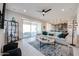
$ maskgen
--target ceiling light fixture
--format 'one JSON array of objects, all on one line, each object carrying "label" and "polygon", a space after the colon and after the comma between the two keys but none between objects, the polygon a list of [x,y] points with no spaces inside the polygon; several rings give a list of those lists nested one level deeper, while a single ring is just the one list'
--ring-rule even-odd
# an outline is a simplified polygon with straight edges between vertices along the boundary
[{"label": "ceiling light fixture", "polygon": [[43,17],[47,12],[51,11],[53,9],[46,9],[48,10],[44,9],[43,8],[42,13]]},{"label": "ceiling light fixture", "polygon": [[44,17],[45,13],[45,12],[42,13]]},{"label": "ceiling light fixture", "polygon": [[23,11],[26,12],[26,10]]},{"label": "ceiling light fixture", "polygon": [[61,11],[64,11],[64,9],[61,9]]}]

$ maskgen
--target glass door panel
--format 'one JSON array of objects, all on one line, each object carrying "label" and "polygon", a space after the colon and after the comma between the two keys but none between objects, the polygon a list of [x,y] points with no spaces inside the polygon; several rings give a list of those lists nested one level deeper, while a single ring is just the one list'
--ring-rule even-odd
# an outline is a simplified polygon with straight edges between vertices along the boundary
[{"label": "glass door panel", "polygon": [[37,25],[33,24],[31,24],[31,37],[36,37],[37,29]]},{"label": "glass door panel", "polygon": [[30,24],[23,24],[23,38],[30,38],[31,36],[31,28]]},{"label": "glass door panel", "polygon": [[34,37],[35,38],[38,33],[41,33],[41,24],[39,23],[33,23],[29,22],[31,23],[27,22],[23,24],[23,39],[29,38],[33,38]]}]

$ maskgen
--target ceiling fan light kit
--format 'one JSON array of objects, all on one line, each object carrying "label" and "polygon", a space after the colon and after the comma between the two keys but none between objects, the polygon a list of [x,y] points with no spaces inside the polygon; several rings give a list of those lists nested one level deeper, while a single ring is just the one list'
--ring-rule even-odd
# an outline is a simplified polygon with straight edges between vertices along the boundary
[{"label": "ceiling fan light kit", "polygon": [[53,9],[49,9],[47,10],[43,9],[42,12],[43,17],[47,12],[51,11]]},{"label": "ceiling fan light kit", "polygon": [[45,12],[42,12],[43,17],[45,14]]}]

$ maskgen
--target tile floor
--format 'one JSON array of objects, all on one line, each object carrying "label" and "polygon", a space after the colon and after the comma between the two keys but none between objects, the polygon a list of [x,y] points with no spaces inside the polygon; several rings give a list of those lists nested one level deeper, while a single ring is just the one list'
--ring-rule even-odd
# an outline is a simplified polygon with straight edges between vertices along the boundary
[{"label": "tile floor", "polygon": [[[29,39],[24,39],[20,41],[19,42],[19,47],[20,47],[22,51],[22,55],[25,56],[44,56],[44,54],[43,54],[39,51],[29,44],[27,43],[30,42],[31,42],[35,40],[35,38],[31,38],[31,40]],[[79,48],[75,47],[71,47],[73,48],[73,55],[75,56],[79,56]]]}]

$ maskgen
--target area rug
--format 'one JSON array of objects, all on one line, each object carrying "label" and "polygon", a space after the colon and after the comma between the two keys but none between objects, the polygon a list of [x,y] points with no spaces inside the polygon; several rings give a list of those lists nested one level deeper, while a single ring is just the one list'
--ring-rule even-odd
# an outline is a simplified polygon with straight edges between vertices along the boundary
[{"label": "area rug", "polygon": [[31,45],[39,51],[46,56],[73,56],[73,49],[70,47],[59,44],[56,43],[55,46],[50,44],[51,45],[44,44],[40,49],[40,42],[36,40],[35,41],[28,43]]}]

